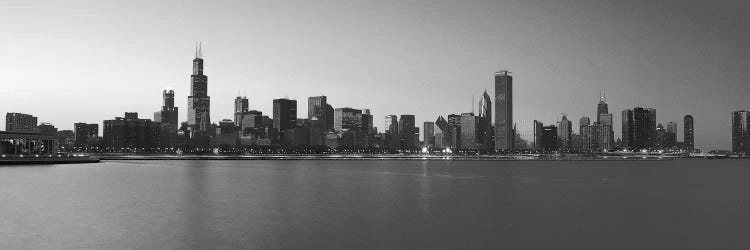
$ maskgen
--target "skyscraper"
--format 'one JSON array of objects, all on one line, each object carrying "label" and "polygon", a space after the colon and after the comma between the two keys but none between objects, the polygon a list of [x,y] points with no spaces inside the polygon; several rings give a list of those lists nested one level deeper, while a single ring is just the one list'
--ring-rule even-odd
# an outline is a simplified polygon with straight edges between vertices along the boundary
[{"label": "skyscraper", "polygon": [[614,135],[612,127],[613,122],[613,118],[612,114],[607,113],[599,115],[599,121],[595,123],[595,128],[592,130],[596,132],[595,136],[596,140],[597,151],[608,151],[614,149]]},{"label": "skyscraper", "polygon": [[415,135],[416,128],[415,123],[415,115],[410,115],[405,114],[400,116],[400,120],[398,121],[398,125],[399,137],[401,145],[401,149],[412,149],[418,146],[418,134],[416,137]]},{"label": "skyscraper", "polygon": [[580,136],[580,146],[579,150],[584,151],[590,151],[593,149],[592,144],[591,121],[589,117],[585,116],[583,116],[579,121],[579,130],[578,132]]},{"label": "skyscraper", "polygon": [[461,142],[460,144],[462,148],[467,149],[479,149],[479,141],[478,132],[480,127],[479,120],[473,113],[463,113],[460,118],[461,126],[460,138]]},{"label": "skyscraper", "polygon": [[750,111],[741,110],[743,111],[734,111],[732,114],[732,151],[737,154],[750,154]]},{"label": "skyscraper", "polygon": [[188,125],[190,130],[205,132],[209,130],[211,124],[210,117],[210,98],[207,94],[207,76],[203,74],[203,69],[202,48],[200,44],[196,47],[195,58],[193,61],[193,71],[191,77],[191,92],[188,98]]},{"label": "skyscraper", "polygon": [[550,152],[557,151],[558,149],[557,127],[553,125],[549,125],[551,126],[546,126],[542,127],[541,133],[541,137],[540,146],[541,150],[545,152]]},{"label": "skyscraper", "polygon": [[684,149],[691,152],[695,150],[694,141],[694,120],[692,115],[686,115],[683,122],[684,126],[684,131],[683,129],[684,137]]},{"label": "skyscraper", "polygon": [[597,106],[597,122],[601,122],[599,119],[601,115],[610,113],[608,111],[608,105],[606,102],[606,98],[605,93],[601,93],[600,96],[600,100]]},{"label": "skyscraper", "polygon": [[495,73],[495,150],[512,150],[513,148],[514,137],[513,124],[513,105],[512,76],[508,75],[510,72],[506,70],[502,70]]},{"label": "skyscraper", "polygon": [[559,145],[559,150],[564,151],[569,151],[572,146],[572,121],[568,120],[566,115],[563,115],[561,121],[558,122],[557,136]]},{"label": "skyscraper", "polygon": [[329,129],[326,125],[327,118],[326,114],[327,98],[326,96],[313,96],[308,98],[308,118],[311,122],[314,127],[319,127],[321,131],[325,131]]},{"label": "skyscraper", "polygon": [[632,110],[632,122],[627,125],[632,128],[632,136],[628,139],[632,139],[629,144],[629,147],[633,150],[654,149],[657,143],[656,136],[656,111],[652,108],[647,108],[637,107]]},{"label": "skyscraper", "polygon": [[425,146],[430,147],[430,148],[435,147],[435,123],[433,122],[424,122],[423,125],[423,141]]},{"label": "skyscraper", "polygon": [[665,134],[664,143],[664,148],[667,149],[676,149],[677,141],[678,125],[675,121],[671,121],[667,123]]},{"label": "skyscraper", "polygon": [[15,132],[34,133],[38,132],[37,122],[38,122],[37,117],[28,114],[18,113],[6,113],[6,131],[11,132]]},{"label": "skyscraper", "polygon": [[633,122],[634,114],[632,109],[626,109],[622,111],[621,127],[622,129],[622,144],[623,148],[628,149],[634,149],[634,130],[634,126]]},{"label": "skyscraper", "polygon": [[284,99],[273,99],[273,128],[278,132],[282,132],[287,129],[294,128],[297,122],[297,104],[296,100]]},{"label": "skyscraper", "polygon": [[435,133],[435,148],[445,149],[446,148],[450,148],[450,145],[447,140],[448,140],[449,134],[448,136],[447,131],[449,128],[448,122],[441,116],[440,116],[436,119],[434,128],[435,130],[434,135]]},{"label": "skyscraper", "polygon": [[387,148],[392,149],[399,149],[400,143],[398,133],[398,119],[397,115],[386,115],[384,122],[384,144]]},{"label": "skyscraper", "polygon": [[249,101],[247,97],[242,96],[238,96],[235,98],[234,105],[234,125],[237,126],[241,126],[242,121],[244,113],[248,111],[249,109]]},{"label": "skyscraper", "polygon": [[480,138],[480,142],[485,150],[494,150],[494,142],[493,138],[494,132],[492,124],[493,124],[492,115],[492,103],[490,95],[485,90],[479,103],[479,117],[480,129],[479,134]]},{"label": "skyscraper", "polygon": [[455,148],[459,149],[462,147],[461,142],[461,115],[454,114],[450,114],[447,119],[448,125],[448,133],[449,137],[448,141],[451,148]]},{"label": "skyscraper", "polygon": [[178,108],[174,106],[174,98],[175,92],[170,89],[165,89],[162,94],[163,100],[163,104],[160,111],[155,112],[153,121],[159,124],[158,126],[161,128],[161,132],[162,140],[161,139],[162,146],[169,147],[175,146],[177,142],[177,137],[176,139],[179,124],[178,123]]}]

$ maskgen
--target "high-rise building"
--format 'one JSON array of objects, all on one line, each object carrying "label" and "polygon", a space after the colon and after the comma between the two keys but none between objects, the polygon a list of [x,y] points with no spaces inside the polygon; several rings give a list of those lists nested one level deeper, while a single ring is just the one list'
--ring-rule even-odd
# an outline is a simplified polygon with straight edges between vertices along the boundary
[{"label": "high-rise building", "polygon": [[613,122],[613,115],[608,113],[599,115],[599,121],[594,124],[595,128],[594,127],[596,141],[597,151],[611,151],[614,147],[614,133],[612,128]]},{"label": "high-rise building", "polygon": [[196,48],[195,57],[193,61],[193,71],[191,77],[191,92],[188,98],[188,122],[189,130],[205,132],[209,130],[211,124],[210,117],[210,98],[207,94],[207,77],[203,72],[202,48],[200,44]]},{"label": "high-rise building", "polygon": [[[401,147],[401,149],[412,149],[419,146],[418,144],[418,132],[415,125],[415,115],[407,115],[405,114],[400,116],[398,123],[399,138]],[[415,132],[417,132],[417,134],[415,137]]]},{"label": "high-rise building", "polygon": [[543,126],[541,131],[541,135],[540,146],[541,150],[545,152],[552,152],[558,150],[558,140],[557,136],[558,134],[556,126],[551,125],[549,126]]},{"label": "high-rise building", "polygon": [[590,151],[594,149],[592,141],[593,137],[591,131],[591,121],[589,117],[583,116],[579,121],[579,128],[578,132],[580,136],[580,148],[577,150],[584,151]]},{"label": "high-rise building", "polygon": [[608,114],[608,105],[606,102],[606,97],[604,93],[601,93],[600,98],[600,100],[597,106],[597,122],[600,122],[601,124],[601,120],[599,118],[604,114]]},{"label": "high-rise building", "polygon": [[325,126],[327,131],[329,131],[333,129],[334,125],[334,114],[335,110],[334,109],[330,104],[326,104],[325,107]]},{"label": "high-rise building", "polygon": [[239,131],[238,131],[234,121],[229,119],[222,119],[219,123],[217,128],[215,132],[216,134],[212,141],[214,146],[236,146],[239,142]]},{"label": "high-rise building", "polygon": [[28,114],[18,113],[6,113],[6,131],[9,132],[38,133],[37,121],[37,117]]},{"label": "high-rise building", "polygon": [[622,147],[629,150],[634,148],[634,123],[633,118],[634,120],[634,114],[632,109],[626,109],[622,111],[621,129],[622,127]]},{"label": "high-rise building", "polygon": [[249,112],[249,101],[247,97],[243,96],[237,96],[234,101],[234,122],[235,126],[242,126],[242,122],[243,116],[248,110]]},{"label": "high-rise building", "polygon": [[376,133],[373,120],[374,120],[372,114],[370,113],[370,109],[362,109],[361,119],[362,123],[362,130],[368,134],[374,134]]},{"label": "high-rise building", "polygon": [[139,119],[137,113],[125,113],[125,117],[117,117],[113,120],[105,120],[103,123],[104,130],[103,143],[104,147],[113,150],[120,150],[126,148],[130,150],[143,150],[148,151],[160,145],[160,133],[161,129],[159,124],[149,119]]},{"label": "high-rise building", "polygon": [[480,142],[485,150],[494,150],[494,140],[493,138],[494,134],[492,114],[492,103],[490,95],[485,90],[479,103],[479,114],[480,130],[479,134],[480,138]]},{"label": "high-rise building", "polygon": [[154,122],[160,123],[162,140],[161,139],[162,146],[171,147],[176,146],[177,142],[177,133],[179,124],[178,119],[178,107],[174,107],[174,100],[175,92],[170,89],[165,89],[162,94],[163,100],[163,104],[160,111],[154,112]]},{"label": "high-rise building", "polygon": [[691,152],[695,150],[694,141],[694,120],[692,115],[686,115],[683,120],[684,128],[683,132],[684,134],[684,149]]},{"label": "high-rise building", "polygon": [[450,148],[450,144],[449,139],[450,134],[448,133],[447,132],[449,128],[448,122],[445,120],[443,116],[440,116],[436,119],[435,124],[435,148],[443,149]]},{"label": "high-rise building", "polygon": [[98,137],[99,128],[99,124],[76,123],[74,124],[75,142],[75,147],[83,147],[90,146],[93,139]]},{"label": "high-rise building", "polygon": [[564,151],[570,151],[572,146],[572,122],[567,119],[567,115],[563,115],[561,121],[558,122],[557,134],[557,138],[559,145],[559,150]]},{"label": "high-rise building", "polygon": [[423,127],[423,141],[425,146],[431,148],[435,147],[435,123],[433,122],[424,122]]},{"label": "high-rise building", "polygon": [[297,100],[283,99],[273,99],[273,127],[277,132],[281,132],[288,129],[296,127],[297,119]]},{"label": "high-rise building", "polygon": [[461,126],[460,138],[461,142],[460,144],[462,148],[467,149],[479,149],[479,136],[478,132],[480,129],[479,119],[472,113],[463,113],[460,118]]},{"label": "high-rise building", "polygon": [[741,110],[743,111],[734,111],[732,114],[732,151],[736,154],[750,154],[750,111]]},{"label": "high-rise building", "polygon": [[362,110],[346,107],[348,108],[336,108],[334,112],[334,129],[337,131],[359,130],[363,127],[362,120]]},{"label": "high-rise building", "polygon": [[452,148],[458,149],[462,148],[461,141],[461,115],[454,114],[450,114],[447,119],[448,123],[448,128],[449,142]]},{"label": "high-rise building", "polygon": [[384,145],[391,149],[397,149],[400,147],[399,130],[398,115],[386,115],[385,118]]},{"label": "high-rise building", "polygon": [[671,121],[667,123],[664,140],[664,148],[667,149],[676,149],[677,143],[678,124],[675,122]]},{"label": "high-rise building", "polygon": [[318,127],[321,131],[325,131],[329,129],[326,125],[327,118],[326,114],[327,98],[326,96],[313,96],[308,98],[308,115],[307,119],[311,121],[313,127]]},{"label": "high-rise building", "polygon": [[647,108],[637,107],[632,110],[633,117],[632,118],[632,122],[627,125],[632,128],[632,137],[628,138],[633,140],[629,141],[629,146],[632,150],[655,149],[657,144],[656,135],[656,110],[652,108]]},{"label": "high-rise building", "polygon": [[398,134],[398,127],[399,129],[398,122],[398,117],[395,115],[389,115],[385,116],[385,133],[392,134]]},{"label": "high-rise building", "polygon": [[666,140],[665,137],[666,131],[664,127],[660,122],[657,126],[656,130],[656,134],[655,145],[653,148],[654,149],[664,149],[665,147]]},{"label": "high-rise building", "polygon": [[495,150],[512,150],[513,148],[514,137],[513,124],[513,105],[512,76],[508,75],[510,72],[506,70],[502,70],[495,73],[495,113],[494,117],[495,121]]}]

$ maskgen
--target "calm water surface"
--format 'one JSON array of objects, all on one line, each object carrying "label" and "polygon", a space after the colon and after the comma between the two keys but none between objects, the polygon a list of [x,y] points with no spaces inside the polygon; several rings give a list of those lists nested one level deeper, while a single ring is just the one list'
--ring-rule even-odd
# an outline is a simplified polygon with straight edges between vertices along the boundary
[{"label": "calm water surface", "polygon": [[429,161],[110,161],[97,164],[0,167],[0,249],[399,249],[749,249],[750,242],[750,161],[728,160],[677,160],[636,162],[600,161],[576,162],[518,161]]}]

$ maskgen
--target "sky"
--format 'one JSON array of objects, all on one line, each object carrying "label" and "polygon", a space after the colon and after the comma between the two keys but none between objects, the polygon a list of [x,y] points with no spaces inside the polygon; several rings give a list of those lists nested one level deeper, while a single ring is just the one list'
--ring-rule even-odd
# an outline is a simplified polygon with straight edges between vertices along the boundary
[{"label": "sky", "polygon": [[473,111],[484,89],[494,96],[494,72],[507,68],[514,77],[514,118],[520,128],[530,127],[533,120],[554,124],[566,113],[576,129],[581,116],[594,117],[600,91],[605,90],[610,111],[614,116],[616,138],[620,136],[621,110],[638,106],[656,108],[658,123],[676,121],[679,125],[678,140],[682,140],[682,117],[688,113],[695,117],[696,146],[705,149],[731,149],[731,112],[750,108],[750,1],[534,1],[351,1],[14,1],[0,0],[0,113],[17,112],[32,114],[60,129],[72,129],[74,122],[101,123],[127,112],[138,112],[141,118],[151,118],[160,107],[163,88],[175,89],[180,122],[186,120],[188,91],[195,43],[201,41],[211,103],[211,120],[232,119],[233,99],[239,94],[249,97],[250,107],[271,115],[273,98],[298,99],[298,117],[307,118],[307,96],[325,95],[333,107],[369,108],[375,117],[374,125],[382,131],[385,115],[415,114],[419,126],[442,115]]}]

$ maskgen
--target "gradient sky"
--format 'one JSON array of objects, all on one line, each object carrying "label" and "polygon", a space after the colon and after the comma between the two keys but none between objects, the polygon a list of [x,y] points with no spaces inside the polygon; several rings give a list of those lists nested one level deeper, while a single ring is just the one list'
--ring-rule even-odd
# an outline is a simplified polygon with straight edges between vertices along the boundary
[{"label": "gradient sky", "polygon": [[423,121],[434,121],[438,116],[471,111],[485,87],[493,96],[493,72],[504,68],[514,72],[515,120],[525,127],[535,119],[548,123],[557,121],[566,112],[576,128],[580,116],[594,117],[600,90],[606,90],[610,111],[615,116],[615,137],[620,137],[621,110],[637,106],[656,107],[658,123],[679,122],[678,140],[682,140],[682,118],[686,113],[695,116],[697,147],[712,149],[730,149],[731,111],[750,108],[750,1],[356,1],[2,1],[0,20],[0,112],[30,113],[63,129],[72,129],[74,122],[98,123],[130,111],[150,119],[161,106],[161,90],[168,86],[176,90],[176,103],[180,110],[180,122],[185,120],[194,43],[202,40],[213,122],[232,117],[233,100],[239,92],[248,95],[251,108],[271,114],[273,98],[285,97],[298,99],[298,116],[306,118],[307,96],[326,95],[334,107],[370,108],[381,132],[385,114],[415,114],[420,127]]}]

